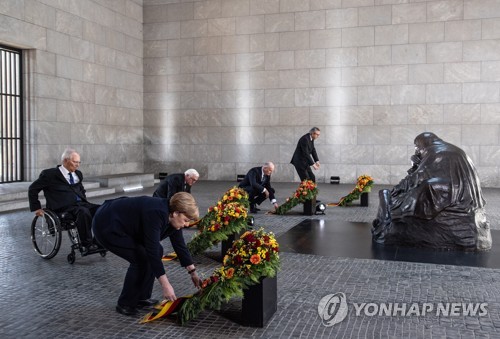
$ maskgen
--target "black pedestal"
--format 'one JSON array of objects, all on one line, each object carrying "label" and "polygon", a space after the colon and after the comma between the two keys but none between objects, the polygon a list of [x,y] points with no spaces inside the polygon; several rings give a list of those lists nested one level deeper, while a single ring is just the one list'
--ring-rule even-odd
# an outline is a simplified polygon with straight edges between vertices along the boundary
[{"label": "black pedestal", "polygon": [[244,326],[259,327],[264,327],[277,310],[277,278],[276,276],[272,278],[267,277],[261,278],[260,283],[252,286],[248,289],[244,291],[244,297],[242,303],[242,308],[241,321]]},{"label": "black pedestal", "polygon": [[364,207],[367,207],[369,204],[369,197],[368,192],[365,192],[361,194],[360,201],[360,205]]},{"label": "black pedestal", "polygon": [[224,257],[227,251],[231,248],[233,243],[236,238],[236,234],[232,234],[228,236],[228,239],[221,242],[221,262]]},{"label": "black pedestal", "polygon": [[303,215],[307,215],[310,216],[315,214],[316,204],[316,197],[314,197],[310,200],[308,200],[303,203]]}]

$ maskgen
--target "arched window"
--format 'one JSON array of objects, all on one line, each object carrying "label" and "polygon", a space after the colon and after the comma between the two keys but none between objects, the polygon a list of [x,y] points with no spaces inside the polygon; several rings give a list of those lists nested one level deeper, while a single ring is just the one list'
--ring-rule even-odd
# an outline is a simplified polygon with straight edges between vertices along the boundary
[{"label": "arched window", "polygon": [[22,96],[21,51],[0,45],[0,183],[23,181],[23,137]]}]

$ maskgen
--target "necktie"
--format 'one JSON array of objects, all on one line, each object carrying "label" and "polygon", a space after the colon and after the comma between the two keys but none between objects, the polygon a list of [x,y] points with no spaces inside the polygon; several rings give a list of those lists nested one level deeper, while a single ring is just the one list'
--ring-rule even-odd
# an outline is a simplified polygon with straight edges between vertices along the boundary
[{"label": "necktie", "polygon": [[[75,184],[73,176],[71,172],[69,172],[69,181],[71,185],[74,185]],[[76,201],[80,201],[81,199],[77,193],[76,196]]]}]

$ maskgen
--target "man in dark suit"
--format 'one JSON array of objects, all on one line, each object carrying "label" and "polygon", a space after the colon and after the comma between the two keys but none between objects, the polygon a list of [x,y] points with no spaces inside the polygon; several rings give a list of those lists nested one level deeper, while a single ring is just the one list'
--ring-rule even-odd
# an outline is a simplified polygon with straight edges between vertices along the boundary
[{"label": "man in dark suit", "polygon": [[183,173],[179,173],[168,175],[160,184],[153,194],[153,197],[167,198],[165,199],[169,200],[176,193],[180,192],[184,192],[191,193],[191,186],[198,181],[199,177],[199,173],[194,169],[189,169]]},{"label": "man in dark suit", "polygon": [[315,176],[310,167],[312,166],[315,170],[318,170],[320,166],[319,158],[318,158],[314,144],[314,140],[316,140],[320,135],[320,129],[314,126],[310,131],[299,139],[298,143],[292,158],[291,162],[294,166],[299,176],[301,181],[307,179],[311,180],[315,183]]},{"label": "man in dark suit", "polygon": [[261,167],[255,167],[249,170],[244,179],[240,182],[239,187],[244,189],[249,194],[250,208],[250,213],[256,213],[260,210],[255,206],[261,204],[265,199],[269,198],[274,207],[278,207],[275,197],[275,190],[271,186],[271,175],[275,168],[274,164],[271,162],[267,162]]},{"label": "man in dark suit", "polygon": [[67,212],[71,214],[75,220],[81,243],[84,252],[97,249],[97,245],[93,243],[93,239],[91,229],[92,219],[99,205],[88,202],[86,198],[86,191],[83,185],[83,175],[78,169],[80,162],[80,155],[74,150],[69,148],[64,151],[61,157],[62,164],[56,167],[43,170],[38,179],[33,182],[29,187],[28,193],[30,208],[38,216],[43,216],[44,212],[38,197],[39,192],[43,191],[46,201],[46,207],[57,213]]}]

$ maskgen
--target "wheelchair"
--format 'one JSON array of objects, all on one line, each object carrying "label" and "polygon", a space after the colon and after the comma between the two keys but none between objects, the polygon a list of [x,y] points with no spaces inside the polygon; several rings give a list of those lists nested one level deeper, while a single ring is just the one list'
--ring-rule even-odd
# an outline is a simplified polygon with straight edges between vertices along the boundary
[{"label": "wheelchair", "polygon": [[49,209],[45,208],[43,217],[35,216],[31,225],[31,235],[32,245],[36,253],[44,259],[50,259],[57,255],[61,246],[62,238],[62,232],[67,230],[71,245],[71,251],[67,256],[67,260],[69,264],[73,264],[76,259],[76,249],[80,252],[82,257],[87,255],[99,253],[102,258],[106,256],[107,250],[103,248],[99,248],[93,251],[84,251],[83,247],[81,243],[75,222],[70,214],[65,212],[58,214]]}]

